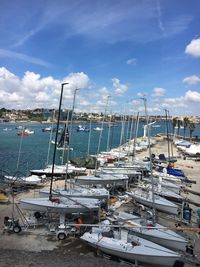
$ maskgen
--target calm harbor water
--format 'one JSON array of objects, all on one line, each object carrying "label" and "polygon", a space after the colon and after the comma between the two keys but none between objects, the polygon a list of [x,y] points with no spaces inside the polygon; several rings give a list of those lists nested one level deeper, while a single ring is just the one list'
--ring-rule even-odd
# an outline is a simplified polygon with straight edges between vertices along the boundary
[{"label": "calm harbor water", "polygon": [[[48,124],[30,123],[25,124],[26,127],[35,132],[33,135],[21,137],[17,135],[18,129],[15,128],[21,124],[9,123],[0,123],[0,170],[10,175],[14,175],[18,171],[24,174],[29,174],[29,170],[32,169],[44,168],[47,162],[47,158],[50,136],[50,132],[43,132],[41,129],[52,125]],[[104,124],[104,129],[102,132],[102,136],[100,144],[100,151],[105,151],[108,147],[111,148],[119,146],[121,139],[123,143],[130,138],[130,125],[126,124],[124,131],[123,138],[121,138],[121,132],[122,124],[117,122],[117,126],[110,128],[109,143],[108,145],[108,139],[109,129],[108,124]],[[72,125],[72,130],[70,136],[71,147],[73,147],[73,151],[70,151],[70,158],[74,158],[87,155],[88,151],[89,132],[77,132],[76,130],[78,125],[77,123]],[[99,139],[101,132],[99,131],[94,131],[94,127],[101,127],[101,123],[92,123],[91,128],[91,134],[89,152],[91,154],[96,154],[98,147]],[[166,133],[166,126],[164,122],[157,122],[151,129],[151,135],[153,136],[159,133]],[[52,163],[53,150],[54,146],[51,143],[48,164]],[[138,137],[143,136],[143,123],[139,123]],[[56,163],[61,163],[62,153],[61,151],[57,151]],[[193,136],[200,135],[200,125],[197,125],[196,129],[193,134]],[[81,123],[88,128],[89,128],[89,123]],[[180,134],[183,134],[183,129],[180,129]],[[19,153],[20,149],[20,141],[21,143],[21,153]],[[17,168],[17,162],[19,162],[18,169]],[[53,135],[53,141],[55,138]],[[187,130],[187,135],[189,135]]]}]

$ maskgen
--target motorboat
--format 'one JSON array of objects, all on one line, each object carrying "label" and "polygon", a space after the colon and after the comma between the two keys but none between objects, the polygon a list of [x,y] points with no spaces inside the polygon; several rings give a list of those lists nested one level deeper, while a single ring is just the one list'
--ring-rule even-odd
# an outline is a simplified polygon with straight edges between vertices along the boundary
[{"label": "motorboat", "polygon": [[100,127],[96,127],[94,128],[93,129],[93,130],[98,131],[102,131],[104,129]]},{"label": "motorboat", "polygon": [[76,131],[79,132],[89,132],[89,129],[87,127],[80,125],[78,125]]},{"label": "motorboat", "polygon": [[33,135],[35,132],[34,131],[27,128],[23,129],[21,130],[23,131],[18,132],[17,135],[20,136],[26,136]]}]

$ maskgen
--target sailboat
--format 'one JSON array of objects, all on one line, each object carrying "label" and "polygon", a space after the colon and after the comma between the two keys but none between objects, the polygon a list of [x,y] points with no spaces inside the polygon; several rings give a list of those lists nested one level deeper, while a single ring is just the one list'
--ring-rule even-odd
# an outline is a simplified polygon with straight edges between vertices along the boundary
[{"label": "sailboat", "polygon": [[[69,141],[69,134],[68,127],[66,130],[66,123],[65,125],[59,141],[56,146],[57,150],[68,150],[68,149],[72,151],[73,150],[72,146],[71,148],[68,147]],[[53,143],[51,144],[55,144],[55,141],[54,140],[50,141]]]},{"label": "sailboat", "polygon": [[113,237],[107,237],[102,233],[90,233],[86,232],[81,238],[82,240],[86,242],[93,247],[98,249],[107,254],[111,255],[131,261],[135,261],[136,265],[140,262],[149,264],[150,262],[154,266],[172,266],[176,260],[180,259],[180,255],[177,253],[164,247],[142,238],[131,235],[126,234],[126,238],[122,239],[119,238],[119,234],[116,232],[113,233]]},{"label": "sailboat", "polygon": [[[50,184],[49,197],[45,198],[30,198],[20,200],[20,205],[22,209],[34,211],[39,212],[52,212],[61,214],[86,212],[97,211],[99,210],[99,206],[100,204],[98,199],[86,198],[77,198],[66,196],[53,196],[53,183],[55,163],[57,146],[58,131],[59,127],[62,100],[63,90],[64,85],[69,83],[62,83],[60,99],[59,106],[59,110],[56,130],[55,143],[53,157],[53,161],[51,171],[51,177]],[[70,141],[66,137],[65,130],[61,141],[64,142],[66,138],[68,143]],[[67,161],[66,174],[68,167],[68,163]],[[59,146],[63,145],[59,141]],[[75,93],[74,98],[75,100]],[[76,89],[75,92],[76,94]]]},{"label": "sailboat", "polygon": [[[104,188],[85,188],[77,187],[79,188],[75,188],[63,189],[57,189],[53,190],[53,195],[61,195],[71,197],[81,198],[85,198],[104,199],[108,199],[109,197],[109,191]],[[42,189],[44,190],[40,190],[40,196],[45,196],[49,195],[49,190]]]},{"label": "sailboat", "polygon": [[[158,195],[160,195],[160,196],[172,201],[181,203],[183,201],[183,197],[180,194],[168,189],[164,187],[159,183],[157,184],[158,185],[154,184],[154,193]],[[148,184],[143,183],[139,183],[138,186],[140,188],[144,190],[149,191],[150,189],[150,185]]]},{"label": "sailboat", "polygon": [[124,227],[122,228],[128,229],[134,234],[135,234],[140,237],[144,238],[148,240],[177,251],[182,250],[180,251],[184,251],[186,250],[186,246],[188,242],[184,237],[169,229],[168,229],[162,225],[155,223],[154,227],[152,226],[151,221],[148,220],[132,214],[125,212],[120,212],[113,215],[113,218],[107,218],[112,222],[116,222],[120,225]]},{"label": "sailboat", "polygon": [[129,179],[127,175],[123,175],[119,174],[119,175],[102,174],[97,176],[93,175],[87,176],[82,176],[78,177],[73,180],[75,184],[88,185],[108,185],[127,185]]},{"label": "sailboat", "polygon": [[99,209],[100,202],[96,199],[88,198],[75,198],[64,197],[54,196],[56,197],[51,197],[51,199],[48,198],[50,197],[45,197],[21,199],[19,205],[22,210],[26,210],[40,212],[50,212],[67,214],[74,213],[89,212],[94,211],[98,211]]},{"label": "sailboat", "polygon": [[[151,207],[151,208],[155,206],[155,209],[160,211],[176,215],[178,215],[178,206],[172,202],[158,195],[154,195],[154,200],[153,199],[153,193],[150,191],[144,191],[141,189],[137,189],[135,190],[130,192],[126,192],[127,194],[133,198],[138,202],[146,206]],[[154,203],[152,202],[154,201]]]}]

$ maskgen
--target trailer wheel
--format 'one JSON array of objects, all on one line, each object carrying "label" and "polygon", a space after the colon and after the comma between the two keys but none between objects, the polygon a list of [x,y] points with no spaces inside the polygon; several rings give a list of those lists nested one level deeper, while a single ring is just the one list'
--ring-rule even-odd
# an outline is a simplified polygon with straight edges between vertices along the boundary
[{"label": "trailer wheel", "polygon": [[16,233],[22,232],[20,231],[22,230],[20,226],[14,226],[13,228],[13,232]]},{"label": "trailer wheel", "polygon": [[36,219],[38,219],[42,217],[41,213],[39,212],[35,212],[34,215]]},{"label": "trailer wheel", "polygon": [[65,232],[61,232],[57,234],[58,241],[59,240],[64,240],[68,237],[67,236]]}]

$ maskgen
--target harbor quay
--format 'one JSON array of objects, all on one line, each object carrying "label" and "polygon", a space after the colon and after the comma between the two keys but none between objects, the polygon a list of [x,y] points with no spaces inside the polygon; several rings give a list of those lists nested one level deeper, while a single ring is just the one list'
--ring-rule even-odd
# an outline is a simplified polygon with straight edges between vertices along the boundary
[{"label": "harbor quay", "polygon": [[[127,262],[121,262],[110,260],[104,257],[100,257],[96,255],[98,251],[93,249],[83,242],[75,235],[68,238],[62,241],[57,239],[56,236],[49,233],[46,228],[41,226],[28,228],[18,234],[10,233],[4,231],[4,218],[7,216],[16,216],[20,217],[13,204],[13,200],[10,197],[10,201],[6,204],[0,204],[0,228],[1,232],[0,237],[0,252],[1,250],[0,266],[5,266],[12,265],[24,267],[29,266],[105,266],[107,263],[110,266],[127,266]],[[191,209],[191,217],[190,221],[184,220],[179,220],[175,217],[158,211],[157,218],[159,223],[165,226],[176,230],[189,239],[193,249],[191,253],[183,255],[184,263],[185,267],[199,266],[197,261],[193,260],[194,257],[200,259],[200,236],[197,230],[199,226],[198,221],[198,216],[197,212],[200,199],[198,194],[193,194],[193,192],[200,192],[200,185],[199,174],[200,168],[199,161],[183,157],[177,148],[173,145],[173,155],[178,160],[174,163],[176,168],[180,168],[191,181],[194,181],[185,189],[189,189],[182,192],[182,196],[187,200],[191,200],[189,205]],[[166,140],[162,137],[155,137],[156,144],[151,148],[151,153],[156,155],[163,154],[168,155],[168,145]],[[14,203],[18,203],[23,198],[33,198],[39,195],[39,189],[31,189],[14,196]],[[118,210],[123,211],[131,210],[135,207],[132,202],[121,204]],[[65,180],[56,180],[54,183],[55,188],[64,188]],[[147,151],[138,152],[135,158],[142,159],[149,156]],[[45,187],[50,186],[47,180]],[[87,171],[90,173],[93,171]]]}]

